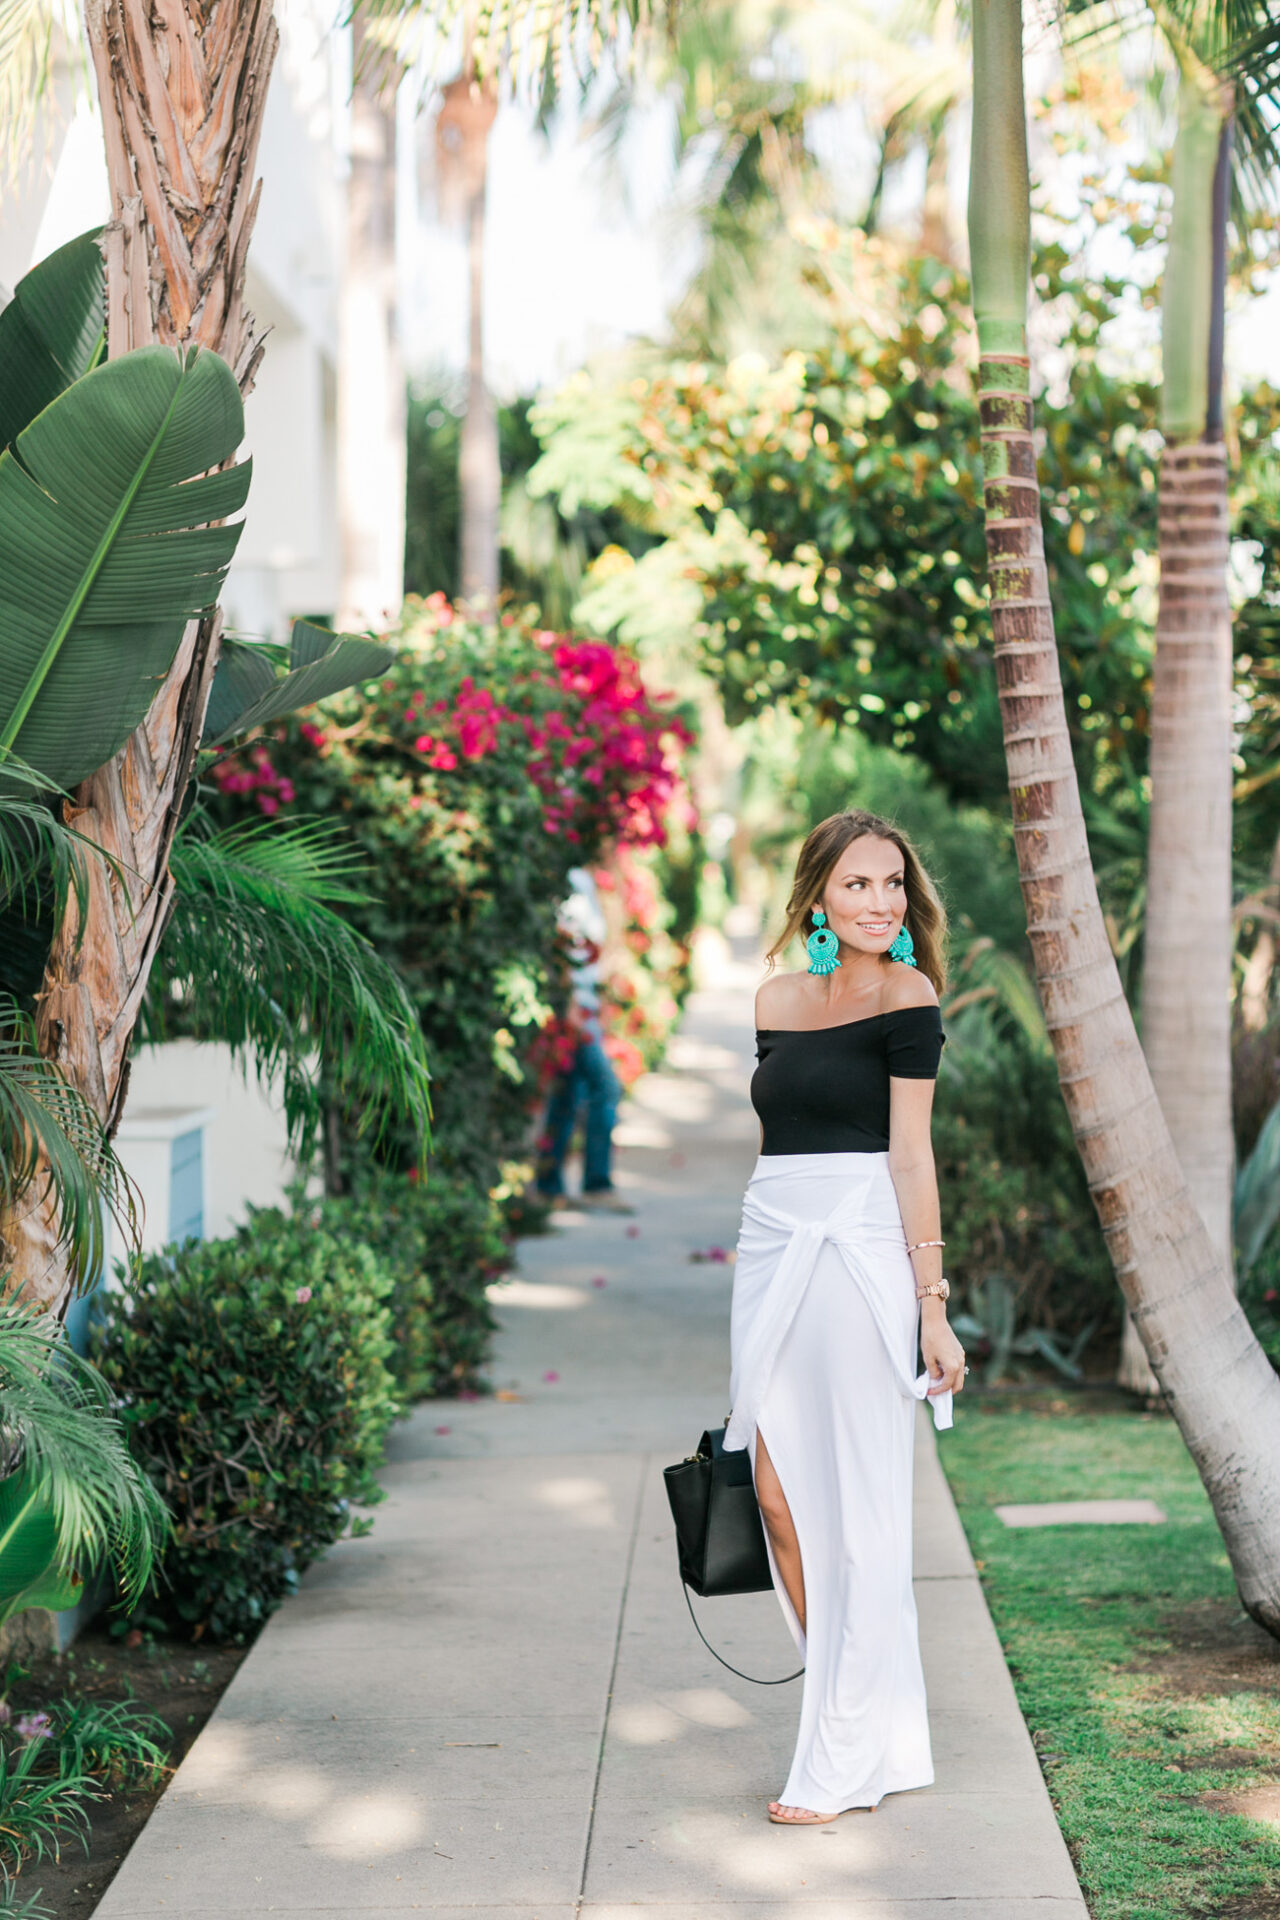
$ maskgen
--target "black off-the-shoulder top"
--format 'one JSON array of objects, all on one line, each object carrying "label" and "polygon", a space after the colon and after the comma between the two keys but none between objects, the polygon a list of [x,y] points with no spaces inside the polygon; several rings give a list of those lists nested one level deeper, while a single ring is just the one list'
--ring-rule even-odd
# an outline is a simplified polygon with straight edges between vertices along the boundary
[{"label": "black off-the-shoulder top", "polygon": [[890,1077],[936,1079],[945,1036],[936,1004],[893,1010],[832,1027],[797,1030],[757,1030],[758,1065],[749,1087],[752,1103],[763,1124],[762,1155],[887,1151],[890,1143]]}]

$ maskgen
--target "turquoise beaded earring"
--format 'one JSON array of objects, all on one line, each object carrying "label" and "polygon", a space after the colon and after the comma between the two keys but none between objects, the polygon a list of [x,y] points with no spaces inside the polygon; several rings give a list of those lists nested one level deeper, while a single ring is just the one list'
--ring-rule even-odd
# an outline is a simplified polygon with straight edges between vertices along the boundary
[{"label": "turquoise beaded earring", "polygon": [[828,975],[841,965],[838,958],[839,940],[832,930],[825,926],[826,915],[821,909],[814,909],[812,916],[816,929],[807,939],[805,945],[810,958],[809,974]]},{"label": "turquoise beaded earring", "polygon": [[913,939],[904,922],[887,950],[889,957],[913,967],[918,964],[913,955]]}]

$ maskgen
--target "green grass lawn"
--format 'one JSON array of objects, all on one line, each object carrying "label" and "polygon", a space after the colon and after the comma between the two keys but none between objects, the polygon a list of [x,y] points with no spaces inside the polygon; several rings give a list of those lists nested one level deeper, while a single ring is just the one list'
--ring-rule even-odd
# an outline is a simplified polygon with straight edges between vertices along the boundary
[{"label": "green grass lawn", "polygon": [[[1172,1419],[1100,1404],[1098,1394],[1004,1396],[977,1391],[967,1398],[938,1447],[1059,1817],[1094,1920],[1188,1920],[1188,1916],[1280,1917],[1280,1826],[1199,1801],[1200,1795],[1268,1789],[1280,1807],[1280,1647],[1243,1614],[1208,1500]],[[1169,1517],[1162,1525],[1008,1529],[991,1510],[998,1503],[1120,1496],[1153,1498]]]}]

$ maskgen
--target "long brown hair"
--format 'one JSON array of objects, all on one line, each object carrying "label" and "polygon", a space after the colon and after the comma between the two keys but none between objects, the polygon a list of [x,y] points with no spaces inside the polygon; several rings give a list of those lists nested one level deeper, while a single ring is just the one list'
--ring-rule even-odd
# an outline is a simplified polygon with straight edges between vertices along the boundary
[{"label": "long brown hair", "polygon": [[907,907],[904,922],[912,938],[916,964],[942,998],[946,985],[946,912],[935,887],[908,836],[891,821],[862,809],[850,809],[827,818],[812,829],[799,852],[783,930],[766,953],[769,970],[795,937],[806,938],[814,929],[811,909],[821,897],[840,858],[853,841],[868,834],[893,843],[902,853]]}]

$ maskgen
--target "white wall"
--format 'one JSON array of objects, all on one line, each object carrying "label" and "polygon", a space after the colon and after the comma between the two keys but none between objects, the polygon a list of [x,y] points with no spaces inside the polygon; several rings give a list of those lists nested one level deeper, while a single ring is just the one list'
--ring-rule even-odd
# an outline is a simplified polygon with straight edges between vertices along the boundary
[{"label": "white wall", "polygon": [[154,1196],[144,1243],[148,1249],[165,1241],[162,1193],[168,1165],[145,1136],[150,1116],[213,1109],[206,1131],[205,1237],[214,1238],[228,1234],[246,1218],[246,1205],[279,1205],[296,1170],[288,1148],[284,1116],[278,1098],[261,1088],[251,1070],[247,1081],[225,1045],[181,1040],[137,1049],[132,1058],[129,1097],[118,1152],[127,1169],[144,1184],[144,1197]]},{"label": "white wall", "polygon": [[[270,334],[246,415],[246,450],[254,454],[255,473],[245,530],[223,599],[229,628],[283,639],[295,613],[331,610],[338,600],[338,568],[335,403],[338,312],[345,250],[346,92],[349,74],[349,29],[335,26],[336,0],[277,0],[281,47],[268,93],[258,160],[263,187],[250,255],[246,301]],[[50,107],[38,117],[31,159],[15,182],[0,189],[0,285],[6,290],[56,247],[110,217],[100,115],[63,66]]]}]

